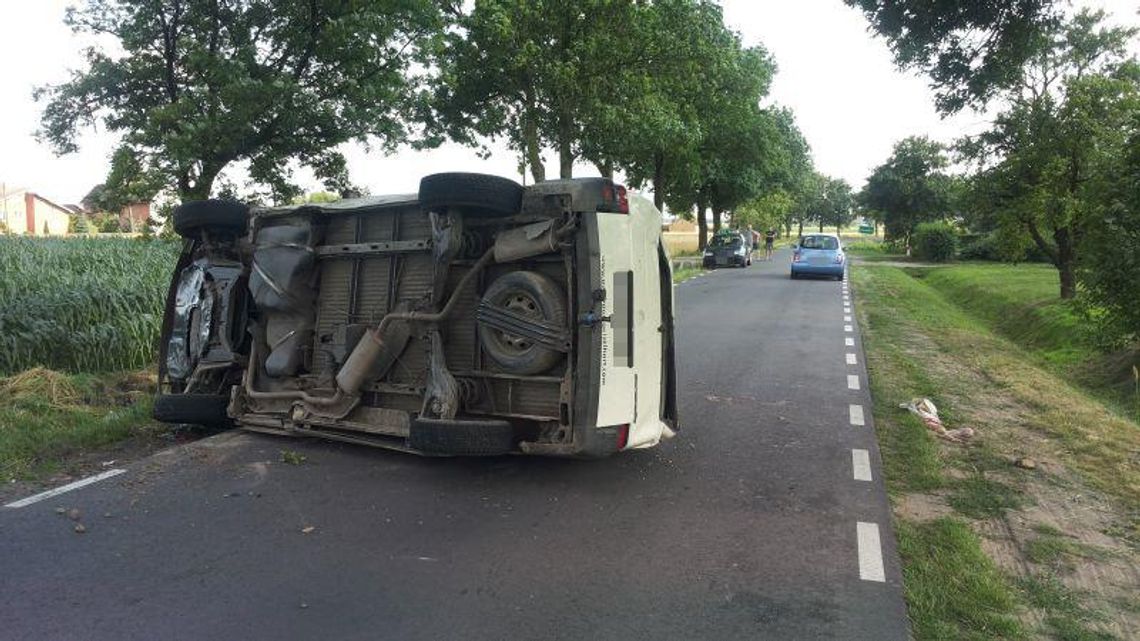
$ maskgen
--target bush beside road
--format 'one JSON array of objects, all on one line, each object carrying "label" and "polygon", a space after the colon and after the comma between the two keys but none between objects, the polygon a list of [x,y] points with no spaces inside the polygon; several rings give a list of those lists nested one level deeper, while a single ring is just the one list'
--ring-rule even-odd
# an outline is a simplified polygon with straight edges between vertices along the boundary
[{"label": "bush beside road", "polygon": [[[1032,302],[1037,280],[1056,275],[1036,266],[953,266],[926,270],[863,263],[852,269],[854,295],[865,341],[876,425],[899,535],[910,616],[918,639],[981,638],[1125,639],[1140,636],[1140,614],[1131,602],[1140,586],[1140,473],[1133,458],[1140,449],[1140,426],[1078,386],[1060,363],[1072,363],[1078,354],[1090,355],[1066,327],[1066,312]],[[897,406],[921,395],[933,399],[948,427],[972,427],[978,434],[968,447],[937,440],[918,419]],[[983,306],[962,293],[963,283],[972,283],[988,296]]]}]

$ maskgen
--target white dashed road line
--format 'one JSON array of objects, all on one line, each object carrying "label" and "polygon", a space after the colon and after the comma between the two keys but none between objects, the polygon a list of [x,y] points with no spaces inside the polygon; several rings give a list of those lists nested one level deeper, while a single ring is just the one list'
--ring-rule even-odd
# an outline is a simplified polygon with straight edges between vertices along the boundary
[{"label": "white dashed road line", "polygon": [[862,449],[852,449],[853,476],[856,481],[873,481],[868,450]]},{"label": "white dashed road line", "polygon": [[843,318],[845,323],[846,322],[850,322],[852,321],[852,317],[850,315],[846,315]]},{"label": "white dashed road line", "polygon": [[52,497],[86,486],[123,473],[127,470],[121,469],[112,469],[96,475],[67,484],[63,486],[34,495],[5,505],[6,508],[21,508]]},{"label": "white dashed road line", "polygon": [[861,426],[865,425],[863,408],[861,405],[851,404],[849,407],[849,415],[850,423],[855,426]]},{"label": "white dashed road line", "polygon": [[844,331],[847,332],[853,332],[853,326],[848,324],[849,325],[844,325]]},{"label": "white dashed road line", "polygon": [[854,338],[850,337],[846,337],[845,340],[845,345],[851,347],[853,347],[855,343],[854,342]]},{"label": "white dashed road line", "polygon": [[853,353],[846,353],[846,363],[849,365],[857,365],[856,355]]},{"label": "white dashed road line", "polygon": [[847,375],[847,384],[849,390],[860,390],[860,384],[858,375]]},{"label": "white dashed road line", "polygon": [[867,581],[885,582],[885,576],[878,525],[874,523],[857,522],[857,536],[860,579]]}]

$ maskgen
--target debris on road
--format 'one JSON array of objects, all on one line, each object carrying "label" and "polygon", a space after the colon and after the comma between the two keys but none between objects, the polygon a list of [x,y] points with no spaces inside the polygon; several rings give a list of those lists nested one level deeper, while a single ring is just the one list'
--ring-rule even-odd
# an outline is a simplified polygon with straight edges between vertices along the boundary
[{"label": "debris on road", "polygon": [[303,534],[308,534],[314,531],[315,530],[315,526],[309,525],[302,527],[301,532]]},{"label": "debris on road", "polygon": [[74,526],[74,532],[77,533],[81,534],[86,532],[86,526],[81,523],[79,523]]},{"label": "debris on road", "polygon": [[930,431],[934,432],[939,437],[955,443],[964,443],[976,435],[972,428],[959,428],[951,430],[946,429],[938,415],[938,410],[932,401],[927,398],[916,398],[907,403],[900,404],[900,408],[906,409],[919,417]]},{"label": "debris on road", "polygon": [[79,509],[75,508],[71,508],[71,509],[67,511],[67,517],[73,521],[78,521],[81,517],[81,513]]},{"label": "debris on road", "polygon": [[291,465],[300,465],[306,462],[307,458],[306,456],[297,452],[290,450],[281,450],[280,457],[281,462]]}]

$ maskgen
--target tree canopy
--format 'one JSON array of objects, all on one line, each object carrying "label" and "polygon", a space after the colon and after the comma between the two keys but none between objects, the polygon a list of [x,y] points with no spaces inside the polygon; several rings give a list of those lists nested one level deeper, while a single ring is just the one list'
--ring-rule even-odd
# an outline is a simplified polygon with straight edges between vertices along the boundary
[{"label": "tree canopy", "polygon": [[1017,84],[1025,63],[1047,46],[1046,33],[1060,21],[1056,0],[843,0],[848,5],[862,10],[873,30],[888,41],[899,67],[917,69],[927,74],[936,93],[936,105],[941,112],[948,113],[982,105],[1001,91]]},{"label": "tree canopy", "polygon": [[372,2],[316,1],[283,4],[269,0],[170,0],[89,0],[68,12],[67,23],[78,32],[112,37],[120,51],[88,48],[84,66],[65,83],[37,89],[37,98],[46,102],[40,134],[58,153],[76,151],[78,132],[97,123],[121,136],[120,154],[129,155],[149,180],[175,190],[182,199],[209,197],[217,175],[235,163],[247,163],[250,177],[283,201],[300,193],[290,180],[292,163],[308,166],[331,191],[348,189],[346,162],[336,146],[355,139],[388,148],[406,139],[408,124],[404,115],[414,110],[418,80],[412,67],[444,27],[439,3],[423,0],[377,0]]},{"label": "tree canopy", "polygon": [[874,169],[858,198],[860,208],[874,212],[874,218],[884,223],[887,239],[907,240],[919,223],[940,220],[950,214],[950,199],[951,179],[945,172],[948,162],[944,146],[923,136],[912,136],[897,142],[889,159]]},{"label": "tree canopy", "polygon": [[999,114],[990,130],[962,145],[982,166],[974,181],[975,189],[983,193],[999,228],[1008,234],[1022,234],[1059,269],[1061,297],[1070,299],[1076,295],[1080,246],[1090,228],[1103,225],[1107,181],[1137,125],[1136,118],[1140,111],[1140,67],[1127,53],[1126,44],[1137,30],[1103,26],[1104,13],[1082,11],[1052,34],[1050,48],[1036,56],[1017,92],[1010,96],[1010,106]]}]

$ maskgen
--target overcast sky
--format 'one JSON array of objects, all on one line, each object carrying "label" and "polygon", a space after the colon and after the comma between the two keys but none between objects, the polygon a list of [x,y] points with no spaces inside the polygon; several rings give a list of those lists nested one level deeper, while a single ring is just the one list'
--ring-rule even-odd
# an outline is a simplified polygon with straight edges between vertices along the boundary
[{"label": "overcast sky", "polygon": [[[943,120],[934,112],[932,94],[922,77],[896,70],[885,42],[870,35],[862,15],[839,0],[724,0],[726,22],[743,35],[746,44],[763,44],[774,55],[779,68],[772,87],[772,101],[792,108],[812,150],[817,169],[826,174],[845,179],[858,189],[870,171],[887,157],[894,142],[908,135],[924,134],[943,141],[979,131],[986,124],[981,116],[967,113]],[[41,108],[30,98],[34,86],[66,80],[69,70],[78,67],[81,41],[62,25],[64,9],[75,0],[0,0],[0,24],[8,25],[0,49],[0,182],[35,190],[47,198],[67,203],[75,202],[105,177],[114,139],[95,131],[83,135],[80,153],[57,157],[33,139]],[[450,146],[428,152],[401,151],[388,158],[353,145],[346,148],[352,180],[376,194],[414,191],[422,175],[438,171],[478,171],[518,178],[516,157],[499,148],[488,161],[479,159],[472,150]],[[1117,21],[1136,24],[1138,2],[1128,0],[1090,0],[1079,4],[1107,8]],[[547,153],[548,174],[557,172],[557,157]],[[597,174],[589,167],[581,167],[581,175]]]}]

